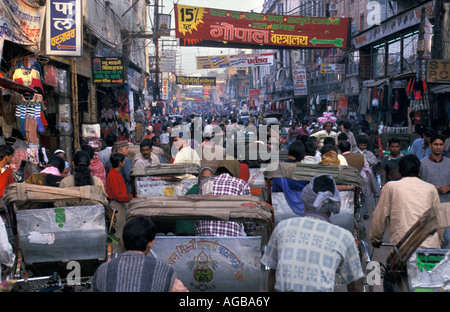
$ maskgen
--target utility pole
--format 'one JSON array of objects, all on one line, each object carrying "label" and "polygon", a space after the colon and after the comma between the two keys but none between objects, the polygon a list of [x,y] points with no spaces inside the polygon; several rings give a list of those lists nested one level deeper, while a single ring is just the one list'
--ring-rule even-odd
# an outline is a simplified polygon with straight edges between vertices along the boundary
[{"label": "utility pole", "polygon": [[444,11],[443,10],[443,5],[442,0],[436,0],[435,5],[434,11],[435,15],[434,19],[434,24],[433,31],[434,29],[433,38],[431,53],[431,58],[434,59],[441,59],[443,58],[442,51],[443,53],[442,33],[443,15]]},{"label": "utility pole", "polygon": [[155,46],[155,86],[153,90],[153,92],[154,100],[159,101],[160,99],[160,68],[159,47],[159,34],[158,30],[159,24],[159,0],[155,0],[154,17],[153,39]]}]

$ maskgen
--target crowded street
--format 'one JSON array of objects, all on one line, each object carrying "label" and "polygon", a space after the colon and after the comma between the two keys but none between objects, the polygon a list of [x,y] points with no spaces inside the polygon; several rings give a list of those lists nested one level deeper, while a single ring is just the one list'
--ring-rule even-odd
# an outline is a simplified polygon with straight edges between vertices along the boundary
[{"label": "crowded street", "polygon": [[[0,0],[0,11],[4,26],[1,36],[0,109],[0,292],[113,293],[137,292],[180,293],[170,304],[182,308],[246,307],[275,308],[275,293],[359,292],[364,293],[417,292],[450,292],[450,90],[449,1],[439,0],[416,3],[400,0],[381,5],[379,1],[327,0],[320,1],[252,0],[226,2],[186,0],[184,4],[159,1]],[[212,293],[232,294],[214,298]]]}]

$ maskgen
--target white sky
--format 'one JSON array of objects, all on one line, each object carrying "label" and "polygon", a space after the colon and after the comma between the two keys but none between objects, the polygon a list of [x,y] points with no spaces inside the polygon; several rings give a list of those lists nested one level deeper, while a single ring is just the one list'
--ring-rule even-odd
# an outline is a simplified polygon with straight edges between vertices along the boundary
[{"label": "white sky", "polygon": [[[171,13],[172,15],[172,28],[175,28],[174,4],[186,5],[231,10],[245,12],[249,12],[253,10],[256,13],[260,13],[264,4],[264,0],[177,0],[173,0],[173,2],[160,0],[160,4],[164,6],[163,11],[164,14]],[[206,70],[197,70],[196,58],[197,56],[220,55],[220,54],[227,55],[237,54],[238,49],[215,48],[201,47],[183,47],[175,48],[175,42],[167,41],[162,40],[160,44],[162,50],[162,46],[166,50],[174,50],[178,49],[177,62],[177,72],[180,67],[180,61],[181,63],[181,68],[184,74],[197,74],[206,75],[208,71]],[[171,40],[175,39],[175,33],[174,29],[171,33],[173,38],[165,37],[161,38]],[[174,45],[173,49],[169,48]]]}]

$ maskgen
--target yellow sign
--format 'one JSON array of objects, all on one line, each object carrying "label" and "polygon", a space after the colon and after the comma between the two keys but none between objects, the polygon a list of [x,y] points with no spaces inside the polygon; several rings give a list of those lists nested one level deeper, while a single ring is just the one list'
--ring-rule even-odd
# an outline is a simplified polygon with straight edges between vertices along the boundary
[{"label": "yellow sign", "polygon": [[427,70],[426,81],[430,83],[450,83],[450,60],[428,60],[427,63]]},{"label": "yellow sign", "polygon": [[180,5],[179,9],[178,20],[178,31],[185,36],[188,31],[191,35],[193,30],[198,32],[198,26],[203,23],[203,17],[205,13],[207,13],[205,9],[200,7],[182,6]]}]

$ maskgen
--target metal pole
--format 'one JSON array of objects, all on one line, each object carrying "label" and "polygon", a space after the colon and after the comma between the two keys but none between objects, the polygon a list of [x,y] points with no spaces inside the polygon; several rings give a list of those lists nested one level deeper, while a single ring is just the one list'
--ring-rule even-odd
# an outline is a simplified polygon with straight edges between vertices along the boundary
[{"label": "metal pole", "polygon": [[159,0],[155,0],[154,19],[153,40],[154,40],[155,48],[155,76],[156,94],[154,94],[154,100],[160,101],[160,68],[159,47],[159,35],[158,31],[159,23]]},{"label": "metal pole", "polygon": [[78,96],[77,73],[76,61],[75,57],[71,57],[71,70],[72,76],[71,74],[72,94],[72,105],[73,117],[72,115],[73,120],[74,142],[73,141],[74,147],[74,152],[78,151],[80,148],[80,144],[79,121],[79,117]]}]

